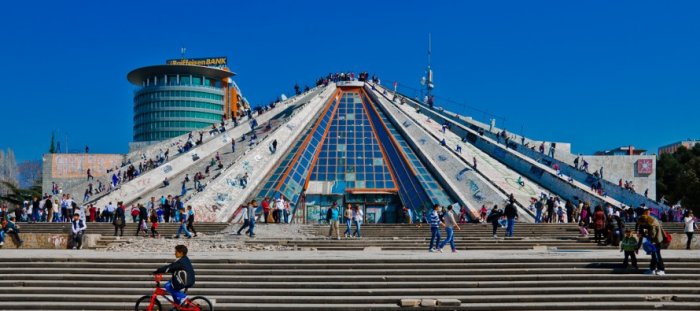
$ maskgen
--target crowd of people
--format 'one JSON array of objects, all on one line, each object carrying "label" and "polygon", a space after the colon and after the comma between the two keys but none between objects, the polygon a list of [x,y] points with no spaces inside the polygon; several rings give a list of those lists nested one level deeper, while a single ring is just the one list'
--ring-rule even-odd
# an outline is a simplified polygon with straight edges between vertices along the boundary
[{"label": "crowd of people", "polygon": [[[259,221],[263,223],[291,223],[291,209],[289,201],[282,195],[281,195],[273,200],[269,197],[265,197],[258,206],[257,200],[253,200],[244,205],[240,206],[236,213],[240,213],[243,223],[237,232],[239,236],[243,230],[248,229],[244,232],[251,237],[255,236],[254,230],[255,228],[255,224]],[[235,219],[237,214],[233,214]]]},{"label": "crowd of people", "polygon": [[370,76],[368,72],[364,71],[358,74],[351,72],[346,72],[330,73],[323,77],[319,78],[316,82],[316,86],[320,86],[322,85],[327,86],[331,82],[335,83],[342,82],[358,81],[363,82],[371,82],[375,84],[381,84],[380,79],[375,75]]}]

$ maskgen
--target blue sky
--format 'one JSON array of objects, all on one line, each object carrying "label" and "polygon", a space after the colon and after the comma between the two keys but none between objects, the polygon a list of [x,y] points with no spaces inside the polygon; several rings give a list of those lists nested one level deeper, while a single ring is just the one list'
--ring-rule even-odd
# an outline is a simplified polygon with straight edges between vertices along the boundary
[{"label": "blue sky", "polygon": [[700,2],[685,1],[351,1],[63,1],[16,1],[4,4],[0,16],[0,58],[3,62],[0,78],[0,105],[4,112],[0,124],[0,148],[13,148],[20,160],[37,159],[47,150],[53,129],[70,149],[82,149],[87,143],[93,152],[106,153],[125,152],[132,137],[132,87],[126,80],[126,74],[137,67],[163,63],[165,59],[179,57],[180,47],[185,46],[189,57],[226,56],[246,97],[255,104],[269,102],[281,93],[289,93],[295,82],[306,84],[331,71],[364,70],[378,74],[386,85],[395,81],[417,88],[426,64],[427,33],[432,32],[436,95],[463,103],[444,106],[484,121],[490,117],[471,107],[503,117],[497,124],[538,139],[571,141],[574,151],[586,153],[628,144],[654,151],[661,145],[685,138],[700,138],[700,104]]}]

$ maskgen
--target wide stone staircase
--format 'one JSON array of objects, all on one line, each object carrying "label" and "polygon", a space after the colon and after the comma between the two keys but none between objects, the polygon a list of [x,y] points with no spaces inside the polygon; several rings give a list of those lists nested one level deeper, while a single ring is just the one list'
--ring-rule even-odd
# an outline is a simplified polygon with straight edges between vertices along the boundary
[{"label": "wide stone staircase", "polygon": [[[306,228],[306,233],[312,237],[301,238],[287,237],[247,240],[247,244],[279,245],[290,246],[300,250],[310,249],[322,251],[353,251],[370,249],[393,250],[416,250],[427,251],[430,240],[430,229],[428,225],[386,224],[366,224],[361,227],[362,238],[347,238],[343,236],[346,225],[341,223],[340,229],[341,239],[336,241],[335,236],[331,239],[327,237],[329,229],[329,225],[314,225]],[[492,237],[492,224],[460,224],[461,230],[455,230],[455,243],[458,250],[520,250],[540,248],[545,249],[572,250],[597,249],[608,249],[612,246],[600,246],[596,244],[592,233],[587,237],[580,237],[579,228],[576,224],[523,224],[515,224],[514,237],[503,238],[505,228],[499,228],[497,232],[498,238]],[[679,237],[683,229],[681,225],[668,223],[663,227],[670,233],[676,233]],[[441,228],[442,239],[447,235]],[[635,224],[629,224],[633,229]],[[353,225],[352,232],[356,229]]]},{"label": "wide stone staircase", "polygon": [[[572,256],[568,254],[545,254],[534,256],[517,256],[509,255],[473,258],[463,254],[423,254],[419,256],[388,257],[366,255],[360,258],[333,258],[333,253],[320,253],[312,257],[296,259],[267,257],[263,259],[192,258],[197,275],[196,286],[189,291],[189,296],[202,295],[214,301],[215,310],[551,310],[700,310],[700,289],[697,285],[700,274],[700,258],[666,258],[666,276],[650,276],[622,269],[621,259],[610,256]],[[0,310],[133,310],[135,301],[141,296],[152,293],[154,282],[150,273],[157,267],[170,262],[173,258],[148,256],[132,257],[115,255],[96,258],[39,257],[31,258],[0,258]],[[427,307],[401,307],[402,301],[405,306],[423,302]]]}]

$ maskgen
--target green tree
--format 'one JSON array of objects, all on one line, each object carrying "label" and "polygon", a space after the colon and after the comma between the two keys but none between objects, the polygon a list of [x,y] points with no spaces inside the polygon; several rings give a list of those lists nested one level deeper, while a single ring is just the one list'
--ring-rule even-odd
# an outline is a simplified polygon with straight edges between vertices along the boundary
[{"label": "green tree", "polygon": [[54,132],[52,132],[50,145],[49,152],[50,153],[52,154],[56,152],[55,145],[55,141]]},{"label": "green tree", "polygon": [[[40,182],[34,182],[36,183],[27,189],[23,189],[11,182],[5,181],[0,181],[0,185],[4,186],[7,190],[6,194],[0,195],[0,200],[8,203],[15,208],[18,208],[22,206],[23,201],[30,201],[35,196],[41,198],[42,194],[42,190]],[[7,211],[10,212],[15,209],[11,208]]]},{"label": "green tree", "polygon": [[663,197],[669,204],[674,204],[681,202],[682,206],[692,209],[696,214],[700,213],[700,144],[696,144],[691,150],[681,146],[674,154],[664,154],[660,156],[657,162],[657,194],[659,199]]}]

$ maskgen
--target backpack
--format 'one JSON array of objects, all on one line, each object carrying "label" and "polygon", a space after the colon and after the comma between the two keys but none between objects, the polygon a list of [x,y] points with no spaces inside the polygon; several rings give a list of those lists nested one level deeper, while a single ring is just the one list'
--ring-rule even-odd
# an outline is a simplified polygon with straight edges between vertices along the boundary
[{"label": "backpack", "polygon": [[672,238],[671,234],[666,231],[662,229],[661,230],[661,234],[663,234],[662,248],[666,249],[667,248],[670,246],[672,239]]},{"label": "backpack", "polygon": [[329,221],[332,219],[332,208],[328,208],[326,216],[326,220]]}]

